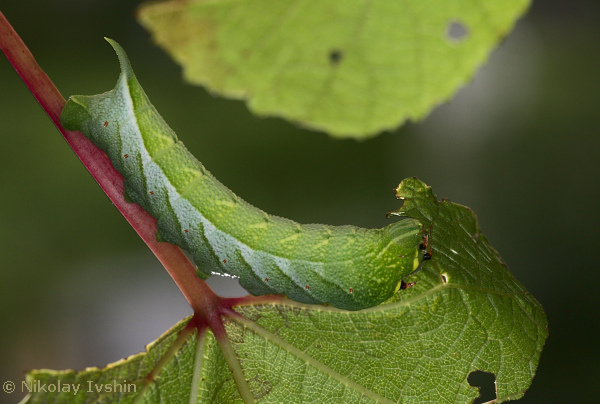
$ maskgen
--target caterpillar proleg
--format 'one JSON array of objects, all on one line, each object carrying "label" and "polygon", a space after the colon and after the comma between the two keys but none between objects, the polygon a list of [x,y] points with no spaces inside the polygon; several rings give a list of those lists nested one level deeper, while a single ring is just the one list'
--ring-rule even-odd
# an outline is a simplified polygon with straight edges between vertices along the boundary
[{"label": "caterpillar proleg", "polygon": [[405,218],[380,229],[367,229],[354,226],[335,226],[316,224],[303,224],[268,214],[244,201],[213,177],[185,147],[155,109],[137,81],[124,50],[114,41],[107,39],[120,58],[121,72],[115,89],[100,95],[70,97],[61,114],[61,122],[64,128],[81,132],[106,154],[125,180],[127,196],[157,219],[158,230],[162,239],[178,246],[191,253],[202,277],[217,273],[238,277],[241,285],[254,295],[283,294],[295,301],[312,304],[329,304],[346,310],[357,310],[374,306],[390,298],[400,287],[402,278],[417,269],[424,256],[419,247],[422,241],[422,226],[418,220]]}]

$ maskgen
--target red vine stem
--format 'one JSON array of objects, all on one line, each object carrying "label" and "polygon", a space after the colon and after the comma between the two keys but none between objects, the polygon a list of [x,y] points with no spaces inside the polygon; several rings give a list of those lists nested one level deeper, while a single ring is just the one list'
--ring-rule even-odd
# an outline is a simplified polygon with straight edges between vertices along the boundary
[{"label": "red vine stem", "polygon": [[60,123],[60,116],[65,100],[49,78],[39,66],[31,53],[0,10],[0,48],[34,96],[76,154],[113,203],[152,251],[166,269],[186,298],[197,316],[208,318],[218,305],[221,300],[204,281],[197,277],[195,268],[179,248],[168,243],[159,243],[156,239],[156,220],[136,204],[127,203],[123,197],[124,185],[123,178],[113,167],[106,155],[79,132],[65,130]]}]

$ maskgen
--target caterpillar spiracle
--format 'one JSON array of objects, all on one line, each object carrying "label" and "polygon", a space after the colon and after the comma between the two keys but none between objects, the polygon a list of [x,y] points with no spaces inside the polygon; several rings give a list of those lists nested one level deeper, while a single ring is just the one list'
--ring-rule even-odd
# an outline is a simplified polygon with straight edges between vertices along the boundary
[{"label": "caterpillar spiracle", "polygon": [[301,224],[285,218],[270,215],[244,201],[212,176],[186,148],[158,113],[137,81],[125,52],[115,41],[108,39],[120,59],[121,73],[114,89],[99,95],[70,97],[61,114],[61,122],[64,128],[81,132],[106,154],[124,179],[126,195],[157,219],[157,225],[161,238],[188,251],[193,257],[201,277],[217,273],[238,277],[241,285],[253,295],[282,294],[298,302],[313,304],[329,304],[342,309],[357,310],[375,306],[390,298],[400,287],[402,278],[416,270],[423,259],[421,223],[415,219],[405,218],[380,229],[367,229],[349,225],[335,226],[316,224]]}]

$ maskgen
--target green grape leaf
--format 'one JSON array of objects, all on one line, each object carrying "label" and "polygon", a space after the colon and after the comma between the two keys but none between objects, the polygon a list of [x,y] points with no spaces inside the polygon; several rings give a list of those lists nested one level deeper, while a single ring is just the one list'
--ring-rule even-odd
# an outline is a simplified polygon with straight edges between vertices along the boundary
[{"label": "green grape leaf", "polygon": [[[230,300],[233,304],[220,310],[223,328],[210,329],[202,318],[186,319],[149,346],[147,351],[101,369],[87,369],[81,372],[32,371],[26,376],[30,386],[45,386],[46,391],[31,393],[25,402],[131,402],[136,398],[145,402],[260,403],[330,402],[335,403],[411,403],[432,402],[469,403],[478,396],[477,388],[470,386],[466,378],[477,369],[496,375],[497,402],[521,398],[532,381],[548,331],[546,316],[541,306],[510,273],[498,254],[480,232],[475,215],[470,209],[446,200],[438,201],[430,188],[417,179],[406,179],[395,191],[404,204],[393,215],[417,217],[429,230],[428,251],[433,257],[405,281],[416,285],[399,292],[384,304],[362,311],[350,312],[326,306],[303,305],[286,299],[269,301],[254,297]],[[81,385],[80,393],[48,391],[48,386]]]},{"label": "green grape leaf", "polygon": [[348,0],[344,1],[316,0],[186,0],[144,4],[139,10],[138,20],[183,68],[185,77],[189,82],[206,86],[211,92],[228,97],[246,99],[250,109],[257,114],[283,117],[306,127],[326,131],[334,137],[370,138],[383,130],[395,128],[408,119],[420,120],[434,107],[450,98],[474,73],[529,6],[529,0],[437,0],[433,1]]}]

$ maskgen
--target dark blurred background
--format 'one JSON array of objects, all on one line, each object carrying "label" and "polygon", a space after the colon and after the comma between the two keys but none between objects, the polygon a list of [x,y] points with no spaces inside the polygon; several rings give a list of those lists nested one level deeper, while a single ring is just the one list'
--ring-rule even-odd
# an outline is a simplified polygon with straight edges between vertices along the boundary
[{"label": "dark blurred background", "polygon": [[[3,0],[0,8],[64,96],[101,93],[112,88],[120,71],[113,51],[102,38],[108,35],[122,44],[153,103],[194,154],[222,181],[241,197],[271,213],[301,221],[379,227],[385,224],[385,212],[398,208],[391,191],[404,177],[417,176],[433,187],[437,195],[467,205],[477,213],[482,229],[508,263],[512,272],[543,305],[549,318],[550,332],[535,379],[522,403],[592,402],[597,395],[596,383],[600,376],[599,271],[598,257],[600,122],[600,5],[594,1],[537,1],[470,84],[450,102],[434,110],[427,119],[365,142],[333,140],[320,133],[305,131],[279,119],[261,119],[250,114],[242,102],[211,97],[204,89],[183,84],[179,69],[151,40],[132,16],[139,1]],[[56,130],[6,60],[0,56],[0,381],[13,380],[19,387],[26,371],[33,368],[75,369],[106,364],[138,352],[192,310],[166,272],[101,191]],[[0,401],[16,402],[22,395],[1,393]]]}]

